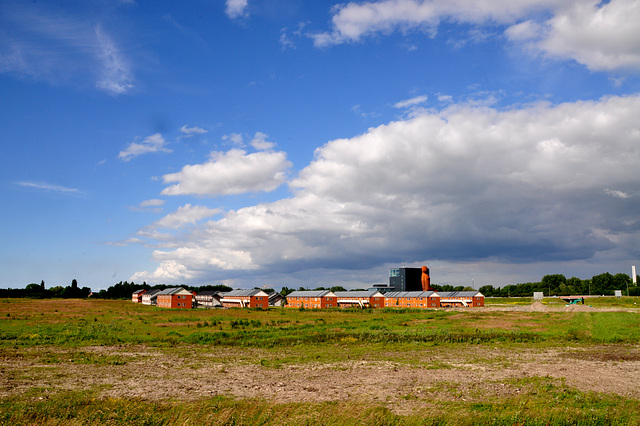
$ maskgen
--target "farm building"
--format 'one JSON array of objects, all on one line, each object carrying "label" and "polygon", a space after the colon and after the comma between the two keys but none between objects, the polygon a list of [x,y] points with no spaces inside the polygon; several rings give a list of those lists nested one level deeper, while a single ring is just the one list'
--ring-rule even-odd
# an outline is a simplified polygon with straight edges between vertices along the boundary
[{"label": "farm building", "polygon": [[157,289],[152,289],[142,295],[142,299],[141,303],[145,305],[156,305],[157,303],[157,295],[162,291]]},{"label": "farm building", "polygon": [[294,291],[286,296],[287,302],[287,307],[299,308],[302,307],[311,309],[314,308],[322,308],[337,307],[337,299],[335,294],[328,290],[315,290],[311,291]]},{"label": "farm building", "polygon": [[269,295],[260,289],[251,289],[249,290],[236,290],[226,293],[222,293],[223,297],[220,301],[223,307],[239,307],[260,308],[267,309],[269,305]]},{"label": "farm building", "polygon": [[145,289],[141,289],[134,292],[133,291],[132,298],[132,302],[137,303],[142,303],[142,298],[146,291]]},{"label": "farm building", "polygon": [[193,307],[193,295],[194,294],[180,287],[178,288],[168,288],[162,291],[157,294],[157,306],[167,308],[190,309]]},{"label": "farm building", "polygon": [[433,291],[413,291],[409,292],[390,292],[385,294],[385,307],[421,308],[435,308],[440,307],[440,298],[439,294]]},{"label": "farm building", "polygon": [[437,292],[440,296],[440,307],[484,307],[484,296],[478,291],[455,291],[451,292]]},{"label": "farm building", "polygon": [[282,306],[284,297],[279,293],[275,292],[273,292],[269,294],[269,306]]},{"label": "farm building", "polygon": [[222,297],[220,291],[202,291],[195,296],[197,306],[202,306],[208,308],[219,307],[223,305],[219,301]]},{"label": "farm building", "polygon": [[384,299],[384,295],[378,291],[344,291],[334,293],[337,299],[337,305],[340,307],[381,308],[385,306]]}]

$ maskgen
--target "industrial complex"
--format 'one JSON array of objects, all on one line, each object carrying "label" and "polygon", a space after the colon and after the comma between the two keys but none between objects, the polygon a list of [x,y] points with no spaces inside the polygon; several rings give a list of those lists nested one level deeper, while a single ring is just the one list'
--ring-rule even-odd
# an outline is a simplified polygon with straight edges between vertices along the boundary
[{"label": "industrial complex", "polygon": [[293,308],[318,309],[355,307],[364,308],[413,308],[484,307],[484,296],[478,291],[436,291],[432,288],[428,267],[423,266],[419,268],[410,268],[404,267],[390,269],[388,284],[375,284],[366,290],[344,291],[333,292],[329,290],[301,290],[290,293],[284,297],[278,293],[267,293],[261,289],[237,290],[229,292],[206,291],[199,294],[179,288],[173,288],[162,290],[140,290],[133,293],[132,298],[133,302],[163,307],[189,309],[199,306],[211,308],[215,307],[260,308],[266,309],[271,306],[283,306]]}]

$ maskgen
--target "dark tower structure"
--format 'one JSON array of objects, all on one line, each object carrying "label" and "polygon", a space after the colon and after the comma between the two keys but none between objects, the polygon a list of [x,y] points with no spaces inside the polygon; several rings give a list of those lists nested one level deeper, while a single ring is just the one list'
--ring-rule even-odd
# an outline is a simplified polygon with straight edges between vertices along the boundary
[{"label": "dark tower structure", "polygon": [[389,286],[395,289],[391,291],[422,291],[422,268],[411,268],[403,267],[401,268],[390,269],[389,278]]}]

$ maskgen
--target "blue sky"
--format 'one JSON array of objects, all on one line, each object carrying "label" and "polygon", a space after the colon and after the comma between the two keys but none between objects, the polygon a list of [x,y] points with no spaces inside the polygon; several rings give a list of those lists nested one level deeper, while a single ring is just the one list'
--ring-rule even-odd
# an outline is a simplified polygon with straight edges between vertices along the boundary
[{"label": "blue sky", "polygon": [[337,285],[353,288],[386,281],[389,267],[429,265],[435,283],[480,286],[536,281],[550,272],[585,278],[604,272],[631,274],[631,265],[640,263],[640,26],[640,5],[634,1],[528,0],[508,4],[495,0],[388,0],[341,3],[288,0],[110,1],[25,2],[8,0],[0,3],[0,206],[0,287],[20,288],[45,279],[47,286],[69,285],[72,279],[97,291],[120,281],[196,285],[224,283],[236,288]]}]

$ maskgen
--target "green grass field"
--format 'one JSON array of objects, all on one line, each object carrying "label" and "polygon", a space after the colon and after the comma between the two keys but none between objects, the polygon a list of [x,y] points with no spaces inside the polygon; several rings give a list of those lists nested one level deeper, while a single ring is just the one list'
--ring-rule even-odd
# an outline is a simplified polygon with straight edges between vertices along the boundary
[{"label": "green grass field", "polygon": [[[605,383],[595,390],[578,380],[590,367],[607,368],[611,363],[630,370],[634,381],[640,360],[640,317],[635,298],[598,298],[587,303],[602,308],[624,308],[628,311],[550,312],[502,311],[487,309],[449,310],[304,310],[280,308],[265,310],[231,309],[168,310],[121,301],[0,299],[0,347],[2,391],[0,402],[0,424],[416,424],[476,424],[519,425],[574,424],[578,425],[640,424],[640,403],[632,388],[624,393]],[[133,398],[138,368],[151,369],[169,365],[176,371],[173,377],[140,385],[144,392]],[[245,390],[239,378],[248,374],[268,376],[271,388]],[[487,306],[526,306],[532,299],[487,299]],[[315,389],[300,382],[306,371],[322,371],[327,377],[314,377]],[[290,380],[300,386],[283,398],[276,393],[278,385],[286,390]],[[375,389],[395,380],[395,369],[404,378],[383,392]],[[234,385],[226,390],[220,377],[227,374]],[[544,299],[545,306],[565,306],[556,299]],[[344,378],[348,372],[357,372],[355,385]],[[384,379],[370,383],[365,379],[383,373]],[[170,388],[164,393],[154,393],[155,389],[166,384]],[[564,373],[563,365],[582,365]],[[215,381],[201,381],[207,375],[216,377]],[[545,373],[545,361],[553,374]]]}]

